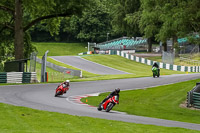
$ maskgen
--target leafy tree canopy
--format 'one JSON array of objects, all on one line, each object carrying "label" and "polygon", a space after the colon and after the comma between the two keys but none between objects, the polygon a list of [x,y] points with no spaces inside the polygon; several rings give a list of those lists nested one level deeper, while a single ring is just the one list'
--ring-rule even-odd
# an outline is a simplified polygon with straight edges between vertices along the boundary
[{"label": "leafy tree canopy", "polygon": [[[27,39],[30,39],[30,36],[26,34],[28,34],[28,30],[36,24],[41,22],[42,23],[46,23],[47,30],[48,29],[51,33],[52,34],[58,34],[58,32],[61,20],[59,17],[69,17],[73,15],[79,15],[81,14],[83,9],[89,5],[89,0],[36,0],[1,0],[0,3],[0,16],[1,14],[0,23],[0,34],[3,35],[0,39],[0,45],[2,46],[9,47],[13,47],[13,41],[14,43],[14,54],[13,52],[11,53],[15,55],[15,59],[20,59],[24,58],[24,55],[28,55],[29,54],[24,52],[32,52],[28,49],[24,50],[24,48],[29,48],[31,47],[25,45],[29,45]],[[4,48],[3,52],[7,52]]]}]

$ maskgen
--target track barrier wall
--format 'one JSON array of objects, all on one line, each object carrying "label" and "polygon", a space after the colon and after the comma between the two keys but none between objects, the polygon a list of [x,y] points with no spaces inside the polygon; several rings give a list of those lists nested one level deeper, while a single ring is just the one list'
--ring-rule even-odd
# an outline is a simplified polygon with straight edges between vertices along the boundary
[{"label": "track barrier wall", "polygon": [[[152,66],[154,62],[157,62],[160,68],[171,70],[177,71],[188,72],[200,72],[200,66],[182,66],[170,64],[165,63],[161,62],[160,62],[149,60],[145,58],[135,56],[130,53],[134,53],[132,52],[127,52],[131,50],[127,50],[127,51],[125,50],[121,51],[117,50],[109,50],[109,54],[112,55],[118,55],[131,60],[141,63],[148,65],[151,65]],[[82,52],[80,55],[84,55]]]},{"label": "track barrier wall", "polygon": [[196,85],[192,90],[187,93],[187,107],[192,107],[200,109],[200,83],[196,83]]},{"label": "track barrier wall", "polygon": [[117,54],[118,55],[128,59],[141,63],[145,64],[150,65],[152,66],[154,62],[157,62],[160,68],[164,68],[165,69],[177,71],[188,72],[200,72],[200,66],[182,66],[169,64],[155,61],[149,60],[145,58],[135,56],[128,53],[124,53],[123,51],[118,51],[116,52]]},{"label": "track barrier wall", "polygon": [[[46,66],[51,68],[55,70],[72,76],[82,77],[82,73],[81,70],[75,70],[60,66],[59,66],[47,61],[46,64]],[[36,58],[36,62],[40,63],[41,65],[42,61],[42,60],[38,58]]]},{"label": "track barrier wall", "polygon": [[36,72],[1,72],[0,75],[0,83],[33,83],[37,82],[37,79]]}]

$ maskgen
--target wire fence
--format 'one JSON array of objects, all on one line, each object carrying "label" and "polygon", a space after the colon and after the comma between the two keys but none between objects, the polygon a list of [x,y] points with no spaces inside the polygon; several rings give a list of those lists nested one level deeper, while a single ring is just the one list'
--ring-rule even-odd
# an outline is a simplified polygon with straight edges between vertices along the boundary
[{"label": "wire fence", "polygon": [[37,54],[38,53],[35,52],[31,53],[30,58],[29,71],[30,72],[35,72],[36,70],[36,60]]},{"label": "wire fence", "polygon": [[[74,76],[69,74],[66,72],[67,73],[61,72],[48,72],[48,81],[52,82],[53,81],[66,81],[64,80],[74,78]],[[38,79],[42,78],[40,76],[41,70],[38,69],[36,70],[37,74],[37,79]]]},{"label": "wire fence", "polygon": [[173,52],[174,53],[170,52],[164,52],[163,50],[162,55],[162,62],[165,63],[170,64],[174,64],[175,53]]},{"label": "wire fence", "polygon": [[199,66],[200,65],[200,61],[198,60],[193,60],[189,58],[181,57],[180,58],[180,62],[183,62],[190,65],[195,66]]}]

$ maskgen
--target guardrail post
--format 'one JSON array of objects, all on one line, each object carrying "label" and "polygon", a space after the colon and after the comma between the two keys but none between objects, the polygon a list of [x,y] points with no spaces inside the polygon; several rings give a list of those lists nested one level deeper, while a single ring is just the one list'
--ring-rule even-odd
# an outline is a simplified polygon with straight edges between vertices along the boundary
[{"label": "guardrail post", "polygon": [[46,80],[46,73],[45,75],[46,69],[46,63],[47,53],[50,51],[47,50],[42,58],[42,62],[41,75],[41,82],[45,82]]}]

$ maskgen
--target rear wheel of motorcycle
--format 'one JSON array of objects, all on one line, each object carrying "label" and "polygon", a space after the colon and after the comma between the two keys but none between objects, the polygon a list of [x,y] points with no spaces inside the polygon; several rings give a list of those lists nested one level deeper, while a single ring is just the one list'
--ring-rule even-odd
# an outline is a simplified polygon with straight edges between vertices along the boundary
[{"label": "rear wheel of motorcycle", "polygon": [[155,78],[155,74],[153,74],[154,79]]},{"label": "rear wheel of motorcycle", "polygon": [[113,103],[109,103],[106,108],[106,112],[108,112],[113,108],[114,104]]}]

